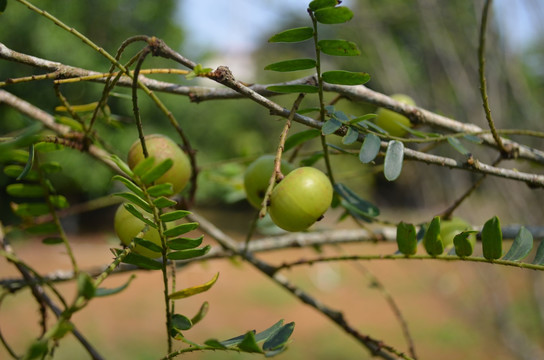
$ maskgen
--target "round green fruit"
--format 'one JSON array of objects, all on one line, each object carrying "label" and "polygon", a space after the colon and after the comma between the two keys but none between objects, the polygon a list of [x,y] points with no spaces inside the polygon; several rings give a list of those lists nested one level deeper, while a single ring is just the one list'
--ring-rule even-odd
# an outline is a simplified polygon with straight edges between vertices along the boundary
[{"label": "round green fruit", "polygon": [[[147,225],[142,221],[131,214],[122,204],[117,210],[114,217],[114,229],[117,235],[123,244],[127,246],[132,242],[133,238],[137,236]],[[151,228],[144,233],[142,238],[162,247],[160,236],[156,229]],[[157,258],[161,256],[161,253],[153,251],[139,245],[135,245],[134,252],[150,258]]]},{"label": "round green fruit", "polygon": [[[174,141],[165,136],[157,134],[154,134],[145,136],[146,147],[149,155],[155,157],[154,166],[169,158],[173,160],[173,166],[163,175],[155,181],[156,184],[171,183],[173,187],[174,193],[180,192],[188,183],[192,173],[189,158]],[[131,147],[128,154],[128,165],[132,170],[139,163],[144,160],[144,156],[141,143],[138,139]]]},{"label": "round green fruit", "polygon": [[[403,115],[397,113],[391,110],[383,108],[379,108],[377,112],[377,116],[374,121],[376,125],[388,132],[391,136],[401,137],[405,136],[408,131],[401,126],[402,125],[406,127],[411,127],[412,125],[409,119]],[[414,106],[415,104],[414,100],[410,97],[406,95],[402,94],[395,94],[390,97],[399,102],[410,105]]]},{"label": "round green fruit", "polygon": [[[275,155],[263,155],[249,165],[244,174],[244,183],[247,199],[253,207],[260,210],[264,196],[269,184],[270,179],[274,170],[274,163]],[[286,175],[293,170],[294,166],[286,161],[282,160],[280,167],[282,174]]]},{"label": "round green fruit", "polygon": [[332,201],[333,191],[332,186],[327,176],[319,170],[311,167],[302,167],[294,170],[285,177],[274,189],[271,194],[269,212],[274,223],[282,229],[293,232],[305,230],[322,217],[322,216],[329,207]]}]

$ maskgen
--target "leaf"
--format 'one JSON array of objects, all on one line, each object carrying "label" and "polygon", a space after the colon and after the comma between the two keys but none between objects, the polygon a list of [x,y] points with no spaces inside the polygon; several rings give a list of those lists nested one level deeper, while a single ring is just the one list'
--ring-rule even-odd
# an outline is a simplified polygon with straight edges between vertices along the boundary
[{"label": "leaf", "polygon": [[294,322],[290,322],[279,329],[276,333],[266,340],[263,346],[263,350],[267,351],[271,350],[275,350],[284,347],[294,330],[295,324]]},{"label": "leaf", "polygon": [[149,156],[143,160],[136,165],[133,170],[134,174],[135,175],[139,177],[143,176],[145,173],[152,169],[155,161],[155,159],[153,156]]},{"label": "leaf", "polygon": [[77,283],[78,295],[88,300],[94,297],[95,295],[96,289],[93,281],[89,274],[84,272],[80,272],[78,275],[77,279]]},{"label": "leaf", "polygon": [[211,248],[210,244],[205,246],[206,247],[196,249],[184,250],[172,252],[168,253],[167,258],[171,260],[183,260],[190,259],[198,257],[203,256],[208,253]]},{"label": "leaf", "polygon": [[137,218],[149,226],[155,229],[157,228],[157,225],[151,220],[142,215],[133,205],[129,203],[126,203],[122,205],[124,205],[125,209],[135,217]]},{"label": "leaf", "polygon": [[174,194],[173,187],[171,183],[162,183],[164,184],[160,184],[149,187],[147,190],[150,196],[155,197],[166,196],[166,197],[170,196]]},{"label": "leaf", "polygon": [[140,197],[133,193],[124,192],[122,193],[114,193],[113,195],[121,197],[129,201],[138,206],[143,210],[151,214],[153,211],[152,209],[147,202]]},{"label": "leaf", "polygon": [[457,138],[448,137],[447,140],[451,147],[455,149],[455,150],[463,155],[467,156],[471,154],[470,153],[461,143]]},{"label": "leaf", "polygon": [[416,230],[414,225],[400,222],[397,227],[396,239],[399,251],[405,255],[412,255],[416,254],[417,250],[417,243]]},{"label": "leaf", "polygon": [[499,259],[502,255],[502,232],[500,226],[500,221],[496,215],[485,223],[481,232],[481,238],[484,258],[490,260]]},{"label": "leaf", "polygon": [[245,352],[252,353],[261,353],[263,352],[257,343],[255,339],[255,335],[253,331],[248,331],[242,340],[237,346],[239,349]]},{"label": "leaf", "polygon": [[46,222],[48,223],[44,223],[36,225],[31,226],[25,229],[26,232],[30,234],[37,235],[46,235],[56,233],[58,233],[58,229],[57,225],[53,222]]},{"label": "leaf", "polygon": [[320,131],[316,129],[309,129],[304,131],[303,131],[290,135],[286,140],[284,146],[284,151],[288,151],[296,146],[314,138],[318,137],[320,135]]},{"label": "leaf", "polygon": [[[24,167],[20,165],[6,165],[3,171],[6,176],[17,179],[25,171],[25,167]],[[34,181],[39,180],[39,175],[37,171],[31,170],[25,174],[25,180]]]},{"label": "leaf", "polygon": [[359,160],[363,163],[368,163],[375,159],[379,152],[381,145],[381,141],[379,137],[369,132],[365,137],[359,153]]},{"label": "leaf", "polygon": [[46,173],[54,173],[59,172],[62,170],[62,166],[57,162],[48,162],[40,164],[40,169]]},{"label": "leaf", "polygon": [[170,294],[169,297],[172,300],[177,300],[185,298],[204,292],[208,290],[214,285],[218,278],[219,274],[220,273],[216,273],[216,275],[209,281],[204,284],[184,289]]},{"label": "leaf", "polygon": [[347,134],[343,137],[342,142],[344,144],[348,145],[353,143],[357,141],[358,139],[359,133],[351,127],[348,127]]},{"label": "leaf", "polygon": [[56,122],[60,124],[65,125],[78,132],[83,132],[84,130],[82,123],[74,119],[67,116],[55,116],[55,118]]},{"label": "leaf", "polygon": [[332,134],[340,128],[343,124],[338,120],[334,118],[331,118],[323,124],[322,129],[321,127],[321,132],[323,135],[327,135]]},{"label": "leaf", "polygon": [[181,219],[185,217],[190,214],[191,214],[191,212],[186,210],[176,210],[171,212],[160,215],[160,220],[164,222],[170,222]]},{"label": "leaf", "polygon": [[280,72],[288,72],[293,71],[304,70],[308,69],[315,68],[317,62],[313,59],[296,59],[292,60],[287,60],[274,63],[265,66],[264,70],[268,70]]},{"label": "leaf", "polygon": [[60,209],[64,209],[69,207],[69,203],[67,199],[62,195],[50,195],[49,197],[49,201],[55,208]]},{"label": "leaf", "polygon": [[[377,117],[377,114],[370,113],[362,116],[353,118],[354,119],[349,120],[349,123],[352,124],[361,122],[365,120],[369,120]],[[364,125],[366,129],[366,127],[364,124],[363,127]]]},{"label": "leaf", "polygon": [[44,245],[55,245],[60,244],[64,242],[62,238],[58,237],[47,237],[41,240]]},{"label": "leaf", "polygon": [[423,239],[423,243],[424,247],[428,254],[432,256],[436,256],[442,254],[444,250],[444,245],[440,236],[440,217],[435,216],[427,228]]},{"label": "leaf", "polygon": [[352,19],[354,13],[350,9],[346,7],[341,6],[339,7],[327,7],[319,9],[314,12],[315,17],[317,21],[323,24],[337,24],[346,22]]},{"label": "leaf", "polygon": [[109,289],[110,288],[97,288],[96,291],[95,296],[98,297],[103,297],[113,295],[119,293],[127,288],[131,282],[136,276],[137,275],[132,274],[127,281],[127,282],[122,285],[118,287]]},{"label": "leaf", "polygon": [[29,149],[29,156],[25,166],[21,173],[16,177],[17,182],[18,181],[24,179],[30,172],[33,166],[34,162],[34,157],[35,153],[33,144],[30,144]]},{"label": "leaf", "polygon": [[282,328],[283,324],[283,320],[280,320],[268,328],[254,335],[257,342],[264,341],[262,340],[267,340],[268,338],[276,333]]},{"label": "leaf", "polygon": [[15,183],[7,186],[5,191],[10,195],[16,197],[30,198],[37,197],[43,197],[46,193],[44,189],[41,185],[27,184],[19,183]]},{"label": "leaf", "polygon": [[13,212],[18,216],[23,217],[35,217],[47,214],[51,211],[50,210],[49,205],[44,203],[23,203],[19,204],[13,203],[11,204]]},{"label": "leaf", "polygon": [[[38,133],[40,132],[43,126],[40,122],[34,122],[33,124],[27,127],[20,132],[19,135],[13,138],[9,138],[6,141],[0,142],[0,153],[17,148],[24,147],[28,146],[39,141],[39,137]],[[26,163],[28,156],[27,158],[21,163]]]},{"label": "leaf", "polygon": [[131,252],[123,260],[124,264],[125,263],[134,265],[144,269],[153,270],[158,270],[162,269],[162,264],[157,261],[139,254]]},{"label": "leaf", "polygon": [[343,40],[320,40],[318,43],[319,50],[328,55],[337,56],[355,56],[360,55],[360,51],[355,43],[349,41]]},{"label": "leaf", "polygon": [[537,249],[535,257],[532,263],[532,264],[539,265],[544,265],[544,242],[542,239]]},{"label": "leaf", "polygon": [[136,237],[134,239],[135,244],[157,253],[161,253],[162,252],[162,248],[158,245],[154,243],[153,242],[142,238]]},{"label": "leaf", "polygon": [[379,216],[380,211],[376,206],[360,197],[348,187],[341,183],[335,183],[334,188],[335,192],[342,197],[346,201],[343,205],[352,215],[357,217],[366,221],[371,221],[373,217]]},{"label": "leaf", "polygon": [[181,250],[192,249],[197,247],[201,245],[204,236],[203,235],[198,238],[184,238],[184,237],[172,239],[167,241],[167,245],[169,249],[176,250]]},{"label": "leaf", "polygon": [[503,258],[503,260],[519,261],[524,258],[529,254],[533,247],[533,236],[529,230],[522,226],[519,231],[515,238],[513,243],[510,249],[507,253]]},{"label": "leaf", "polygon": [[163,196],[161,196],[154,200],[153,199],[153,204],[158,207],[161,208],[171,207],[177,204],[177,202],[173,200],[167,198]]},{"label": "leaf", "polygon": [[0,162],[10,161],[11,162],[16,162],[22,164],[26,164],[27,161],[29,156],[28,151],[20,149],[8,149],[0,151]]},{"label": "leaf", "polygon": [[393,140],[389,142],[386,152],[384,163],[384,174],[385,178],[389,181],[393,181],[397,179],[400,175],[402,170],[404,151],[404,145],[401,141]]},{"label": "leaf", "polygon": [[147,185],[152,183],[158,179],[166,173],[173,165],[173,160],[169,158],[167,158],[156,166],[155,166],[144,174],[141,177],[142,182]]},{"label": "leaf", "polygon": [[271,85],[273,86],[268,86],[266,89],[273,92],[282,93],[317,93],[319,89],[315,86],[311,85]]},{"label": "leaf", "polygon": [[288,43],[304,41],[312,37],[313,35],[313,29],[310,27],[300,27],[298,28],[288,29],[274,35],[269,39],[268,38],[268,42],[286,42]]},{"label": "leaf", "polygon": [[165,232],[164,230],[164,235],[167,237],[175,237],[184,234],[197,228],[200,225],[196,222],[192,222],[188,223],[182,224],[166,230]]},{"label": "leaf", "polygon": [[4,12],[7,7],[7,0],[0,0],[0,15]]},{"label": "leaf", "polygon": [[48,351],[48,340],[44,338],[33,341],[26,351],[25,355],[22,358],[22,360],[29,360],[40,359],[44,358]]},{"label": "leaf", "polygon": [[[183,315],[179,314],[173,314],[171,318],[171,325],[174,330],[182,331],[189,330],[193,325],[190,319]],[[176,334],[177,336],[177,331],[171,336],[175,337]]]},{"label": "leaf", "polygon": [[193,326],[195,325],[203,319],[206,315],[209,309],[209,304],[206,300],[201,306],[199,310],[191,320]]},{"label": "leaf", "polygon": [[111,155],[110,158],[119,168],[122,171],[130,177],[133,177],[133,173],[129,166],[116,155]]},{"label": "leaf", "polygon": [[216,339],[209,339],[205,341],[204,344],[212,348],[217,349],[227,349],[227,347],[225,346],[220,342]]},{"label": "leaf", "polygon": [[467,257],[472,255],[474,247],[474,243],[468,238],[477,231],[464,231],[454,236],[453,242],[454,244],[456,254],[461,257]]},{"label": "leaf", "polygon": [[322,8],[329,7],[333,7],[340,3],[339,2],[338,0],[314,0],[310,2],[309,7],[310,10],[315,11]]},{"label": "leaf", "polygon": [[119,175],[112,176],[112,180],[116,180],[122,183],[131,191],[141,198],[145,198],[145,194],[144,193],[135,183],[128,179],[124,177]]},{"label": "leaf", "polygon": [[322,151],[319,151],[301,160],[300,163],[301,166],[311,166],[314,164],[324,156]]},{"label": "leaf", "polygon": [[[221,341],[221,344],[226,347],[232,347],[238,345],[244,338],[246,334],[243,334],[223,341]],[[255,333],[255,329],[251,332]]]}]

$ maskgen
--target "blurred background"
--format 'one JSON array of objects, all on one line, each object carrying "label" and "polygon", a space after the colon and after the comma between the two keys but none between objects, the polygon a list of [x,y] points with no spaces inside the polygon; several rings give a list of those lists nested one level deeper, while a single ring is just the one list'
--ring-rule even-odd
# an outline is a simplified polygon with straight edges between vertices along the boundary
[{"label": "blurred background", "polygon": [[[346,24],[320,27],[320,38],[340,38],[356,42],[363,55],[345,58],[324,56],[324,70],[342,69],[368,72],[372,78],[367,87],[386,94],[403,93],[412,96],[420,107],[486,128],[479,92],[477,52],[479,27],[483,1],[393,0],[345,0],[356,16]],[[261,70],[269,63],[290,58],[314,56],[311,44],[269,44],[266,40],[275,33],[288,28],[310,25],[306,0],[247,0],[211,1],[164,0],[159,3],[139,0],[98,0],[90,2],[59,1],[35,3],[79,31],[112,54],[124,39],[137,34],[156,35],[182,54],[206,67],[229,66],[238,80],[250,83],[275,83],[312,74],[308,72],[281,74]],[[450,358],[480,359],[498,341],[500,350],[491,358],[508,359],[524,358],[500,339],[501,334],[474,336],[474,326],[481,325],[472,307],[485,306],[486,292],[482,287],[498,284],[501,301],[486,315],[488,329],[496,328],[495,320],[512,315],[521,334],[537,339],[544,335],[542,318],[542,279],[534,274],[466,265],[406,264],[395,262],[372,265],[399,298],[407,297],[406,310],[422,345],[432,356],[447,359],[442,350],[468,348]],[[253,213],[243,197],[242,174],[248,163],[261,154],[273,152],[283,123],[250,101],[211,101],[195,104],[180,96],[159,94],[190,137],[201,169],[196,208],[223,225],[231,235],[242,238]],[[495,0],[487,32],[487,81],[491,107],[497,127],[543,130],[544,98],[544,2],[537,0]],[[333,158],[337,178],[377,205],[385,220],[423,222],[452,204],[479,176],[408,161],[400,178],[392,184],[384,179],[379,166],[360,164],[356,157],[340,155]],[[74,37],[12,0],[0,20],[0,41],[13,50],[69,65],[105,72],[110,67],[106,60]],[[477,225],[498,214],[503,224],[541,225],[543,216],[543,192],[509,180],[491,178],[455,213]],[[114,191],[109,169],[91,158],[70,150],[49,155],[61,163],[65,171],[53,180],[57,189],[74,204],[107,196]],[[108,104],[112,114],[98,122],[96,129],[106,143],[116,144],[112,151],[123,158],[137,136],[128,89],[118,88]],[[372,310],[361,309],[369,297],[376,296],[369,309],[382,307],[385,301],[370,288],[371,282],[357,283],[362,274],[345,265],[318,270],[333,277],[332,286],[319,294],[337,302],[340,289],[348,289],[363,323],[381,327],[382,319],[365,319]],[[113,207],[66,219],[67,229],[84,249],[91,240],[101,251],[112,245],[111,220]],[[8,86],[4,89],[57,116],[54,108],[60,104],[49,80]],[[248,278],[268,288],[246,288],[252,295],[244,294],[244,309],[269,309],[275,319],[285,310],[258,297],[281,291],[249,271]],[[91,82],[63,85],[60,89],[72,104],[85,104],[98,100],[103,87]],[[170,133],[169,123],[150,100],[141,95],[140,104],[146,133]],[[33,122],[9,107],[0,104],[0,134],[8,134]],[[0,80],[41,73],[36,69],[2,60],[0,68]],[[10,180],[0,173],[0,220],[7,225],[18,222],[9,209],[9,199],[3,191]],[[333,350],[323,349],[306,358],[327,358],[339,348],[319,339],[331,337],[329,325],[322,334],[300,335],[299,341],[328,344]],[[342,100],[336,108],[357,116],[376,111],[374,106],[362,103],[355,104]],[[188,80],[180,76],[148,75],[153,78],[188,85],[217,86],[210,81]],[[478,159],[490,163],[498,154],[466,143]],[[500,165],[540,173],[540,166],[510,160]],[[148,57],[143,68],[177,67],[173,62]],[[392,319],[380,330],[385,340],[399,327]],[[446,145],[440,145],[432,152],[457,158],[461,156]],[[513,136],[517,141],[542,149],[541,139]],[[295,273],[311,288],[314,269]],[[436,312],[424,317],[418,310],[426,300]],[[318,150],[318,143],[307,145],[298,161]],[[274,97],[275,101],[289,108],[295,96]],[[360,358],[356,344],[340,359]],[[247,271],[233,270],[226,263],[225,270],[245,279]],[[434,325],[443,314],[449,320],[437,331]],[[35,248],[22,240],[19,246],[31,255]],[[283,358],[303,357],[303,346]],[[305,108],[317,104],[309,95],[303,102]],[[512,288],[497,279],[516,278]],[[285,295],[285,301],[297,309],[301,306]],[[130,55],[141,49],[137,45],[131,45]],[[329,142],[341,146],[340,139],[330,138]],[[233,299],[233,309],[240,305],[240,299]],[[8,265],[0,259],[2,274]],[[411,277],[402,277],[408,265]],[[304,129],[296,123],[291,132]],[[227,287],[232,277],[223,276]],[[389,250],[370,247],[371,252]],[[433,335],[440,334],[445,340],[437,340]],[[342,222],[341,227],[355,226]],[[467,277],[475,281],[464,284]]]}]

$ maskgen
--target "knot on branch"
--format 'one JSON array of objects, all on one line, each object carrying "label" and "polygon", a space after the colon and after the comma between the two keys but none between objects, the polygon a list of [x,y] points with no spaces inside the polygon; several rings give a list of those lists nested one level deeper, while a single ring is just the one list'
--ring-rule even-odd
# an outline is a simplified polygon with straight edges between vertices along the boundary
[{"label": "knot on branch", "polygon": [[160,56],[164,53],[164,49],[166,45],[163,40],[154,36],[153,36],[149,38],[148,38],[147,42],[152,55],[155,56]]},{"label": "knot on branch", "polygon": [[220,66],[210,74],[210,77],[215,80],[221,83],[228,83],[236,81],[230,69],[227,66]]},{"label": "knot on branch", "polygon": [[501,150],[501,157],[504,159],[509,160],[518,158],[520,150],[519,151],[519,146],[516,145],[518,144],[506,143],[506,145],[503,141],[503,146]]}]

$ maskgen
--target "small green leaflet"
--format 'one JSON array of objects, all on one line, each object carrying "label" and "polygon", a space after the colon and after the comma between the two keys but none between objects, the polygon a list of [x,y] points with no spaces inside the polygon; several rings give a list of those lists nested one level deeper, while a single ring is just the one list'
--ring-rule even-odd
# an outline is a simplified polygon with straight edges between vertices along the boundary
[{"label": "small green leaflet", "polygon": [[304,41],[311,38],[313,35],[313,29],[310,27],[300,27],[298,28],[288,29],[274,35],[267,42],[285,42],[287,43]]},{"label": "small green leaflet", "polygon": [[185,217],[191,213],[190,211],[182,210],[176,210],[171,212],[160,215],[160,220],[164,222],[171,222]]},{"label": "small green leaflet", "polygon": [[455,249],[455,252],[458,256],[463,257],[471,256],[473,252],[474,245],[470,238],[471,234],[477,233],[475,231],[466,231],[459,234],[455,235],[453,241]]},{"label": "small green leaflet", "polygon": [[117,193],[113,194],[113,195],[121,197],[131,202],[139,207],[143,210],[150,214],[154,212],[147,202],[140,197],[133,193],[125,192],[122,193]]},{"label": "small green leaflet", "polygon": [[308,69],[315,68],[317,62],[313,59],[296,59],[290,60],[282,61],[270,64],[265,67],[264,70],[270,70],[280,72],[288,72],[293,71],[304,70]]},{"label": "small green leaflet", "polygon": [[363,163],[368,163],[375,159],[379,152],[381,145],[381,141],[379,137],[369,132],[365,137],[359,153],[359,160]]},{"label": "small green leaflet", "polygon": [[423,244],[428,254],[432,256],[436,256],[442,254],[444,250],[444,246],[442,240],[440,236],[440,217],[435,216],[427,228],[423,240]]},{"label": "small green leaflet", "polygon": [[161,246],[158,245],[153,242],[139,237],[135,237],[134,240],[135,245],[141,246],[147,249],[157,253],[161,253],[162,249]]},{"label": "small green leaflet", "polygon": [[266,89],[273,92],[282,93],[317,93],[319,89],[315,86],[309,85],[273,85],[266,88]]},{"label": "small green leaflet", "polygon": [[532,264],[539,265],[544,265],[544,240],[541,240],[539,245],[537,249],[535,257],[532,263]]},{"label": "small green leaflet", "polygon": [[488,260],[499,259],[502,255],[502,231],[500,225],[500,221],[496,215],[485,223],[481,233],[483,253],[484,257]]},{"label": "small green leaflet", "polygon": [[329,7],[333,7],[339,4],[338,0],[314,0],[310,2],[309,7],[310,10],[315,11],[322,8]]},{"label": "small green leaflet", "polygon": [[322,40],[318,42],[319,49],[324,53],[328,55],[337,56],[355,56],[360,55],[360,51],[355,43],[349,41],[343,40]]},{"label": "small green leaflet", "polygon": [[149,156],[140,162],[134,167],[133,171],[135,175],[141,177],[153,167],[155,160],[154,156]]},{"label": "small green leaflet", "polygon": [[172,250],[183,250],[192,249],[197,247],[201,245],[203,239],[203,235],[198,238],[184,238],[184,237],[172,239],[167,241],[167,246]]},{"label": "small green leaflet", "polygon": [[455,149],[455,150],[463,155],[468,156],[470,155],[470,153],[461,143],[457,138],[449,137],[448,136],[447,140],[451,147]]},{"label": "small green leaflet", "polygon": [[[34,148],[34,144],[30,144],[29,149],[29,155],[28,160],[22,172],[17,176],[16,180],[18,181],[23,179],[28,175],[32,168],[34,163],[34,157],[35,153]],[[1,10],[0,8],[0,12],[1,14]]]},{"label": "small green leaflet", "polygon": [[96,297],[102,297],[112,295],[119,293],[128,287],[131,282],[136,276],[137,275],[132,274],[127,281],[127,282],[122,285],[118,287],[109,289],[110,288],[97,288],[95,294]]},{"label": "small green leaflet", "polygon": [[400,222],[397,227],[396,239],[399,251],[405,255],[412,255],[416,254],[417,250],[417,245],[416,230],[414,225]]},{"label": "small green leaflet", "polygon": [[252,353],[261,353],[263,352],[257,343],[255,339],[255,333],[252,331],[248,331],[242,340],[237,346],[239,349],[245,352]]},{"label": "small green leaflet", "polygon": [[358,140],[359,135],[358,131],[354,130],[352,127],[348,127],[347,133],[342,139],[342,143],[346,145],[352,144]]},{"label": "small green leaflet", "polygon": [[0,0],[0,15],[4,12],[7,6],[7,0]]},{"label": "small green leaflet", "polygon": [[87,300],[92,299],[95,295],[96,289],[93,281],[89,274],[85,272],[80,272],[78,275],[77,279],[77,283],[78,295],[81,296]]},{"label": "small green leaflet", "polygon": [[149,226],[156,229],[158,227],[157,226],[153,221],[148,218],[147,218],[136,209],[133,204],[127,203],[126,203],[122,205],[124,205],[125,209],[135,217],[137,218]]},{"label": "small green leaflet", "polygon": [[173,165],[173,160],[169,158],[167,158],[156,166],[151,169],[142,175],[141,178],[142,182],[146,184],[151,184],[165,174]]},{"label": "small green leaflet", "polygon": [[25,229],[26,232],[30,234],[39,235],[46,235],[56,233],[58,233],[58,229],[57,225],[53,222],[46,222],[48,223],[44,223],[31,226]]},{"label": "small green leaflet", "polygon": [[154,200],[153,199],[153,204],[158,207],[161,208],[169,207],[173,206],[177,204],[176,202],[163,196],[162,196],[158,198]]},{"label": "small green leaflet", "polygon": [[[153,270],[158,270],[162,269],[162,264],[157,261],[136,253],[131,252],[123,259],[123,263],[135,265],[144,269]],[[120,253],[120,250],[117,251]]]},{"label": "small green leaflet", "polygon": [[[174,329],[183,331],[185,330],[189,330],[193,325],[190,319],[183,315],[179,314],[173,314],[171,320],[172,326]],[[174,336],[178,334],[177,333],[172,335]]]},{"label": "small green leaflet", "polygon": [[207,254],[211,248],[211,245],[207,245],[202,248],[177,251],[176,251],[168,253],[167,258],[171,260],[183,260],[190,259],[203,256]]},{"label": "small green leaflet", "polygon": [[533,236],[529,230],[522,226],[519,231],[515,238],[513,243],[510,249],[507,253],[503,258],[503,260],[519,261],[524,258],[529,254],[533,247]]},{"label": "small green leaflet", "polygon": [[322,75],[323,80],[328,83],[334,84],[347,85],[362,85],[370,80],[370,76],[368,73],[360,72],[352,72],[340,70],[332,71],[324,72]]},{"label": "small green leaflet", "polygon": [[214,285],[218,278],[219,274],[220,273],[216,273],[216,275],[209,281],[201,285],[196,286],[184,289],[170,294],[169,297],[172,300],[177,300],[185,298],[204,292],[208,290]]},{"label": "small green leaflet", "polygon": [[127,164],[120,159],[117,155],[111,155],[110,158],[119,168],[122,171],[130,177],[134,176],[132,171]]},{"label": "small green leaflet", "polygon": [[295,325],[294,321],[283,326],[266,340],[263,345],[263,350],[268,351],[272,351],[277,350],[284,347],[294,330]]},{"label": "small green leaflet", "polygon": [[22,203],[18,204],[16,203],[12,203],[12,209],[15,214],[21,217],[32,217],[44,215],[49,213],[50,211],[49,205],[45,203]]},{"label": "small green leaflet", "polygon": [[345,203],[341,204],[353,215],[366,221],[371,221],[373,217],[379,216],[380,211],[376,206],[369,202],[363,199],[359,196],[347,186],[341,183],[335,183],[334,188],[335,192],[342,197]]},{"label": "small green leaflet", "polygon": [[393,140],[389,142],[385,156],[384,165],[384,174],[385,178],[389,181],[393,181],[397,179],[400,175],[402,170],[404,151],[404,145],[401,141]]},{"label": "small green leaflet", "polygon": [[44,188],[40,185],[27,184],[19,183],[15,183],[7,186],[5,191],[10,195],[16,197],[30,198],[35,197],[41,197],[45,196],[45,192]]},{"label": "small green leaflet", "polygon": [[346,7],[341,6],[339,7],[327,7],[319,9],[314,12],[315,17],[317,21],[323,24],[337,24],[346,22],[352,19],[354,13],[350,9]]},{"label": "small green leaflet", "polygon": [[167,237],[175,237],[186,233],[197,228],[200,225],[196,222],[190,222],[192,223],[187,223],[176,226],[165,231],[164,230],[164,235]]},{"label": "small green leaflet", "polygon": [[[17,179],[25,171],[25,167],[24,167],[20,165],[6,165],[4,168],[4,174],[9,177]],[[37,171],[31,170],[25,174],[25,180],[30,181],[35,181],[39,180],[39,175]]]},{"label": "small green leaflet", "polygon": [[164,183],[152,186],[147,189],[150,196],[155,197],[165,196],[169,196],[173,195],[173,188],[171,183]]},{"label": "small green leaflet", "polygon": [[323,124],[321,131],[323,135],[328,135],[332,134],[340,128],[343,124],[338,120],[334,118],[331,118]]},{"label": "small green leaflet", "polygon": [[209,304],[206,300],[201,306],[199,310],[191,319],[192,324],[194,325],[201,321],[206,315],[209,309]]}]

